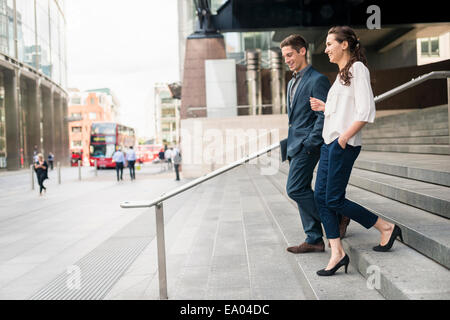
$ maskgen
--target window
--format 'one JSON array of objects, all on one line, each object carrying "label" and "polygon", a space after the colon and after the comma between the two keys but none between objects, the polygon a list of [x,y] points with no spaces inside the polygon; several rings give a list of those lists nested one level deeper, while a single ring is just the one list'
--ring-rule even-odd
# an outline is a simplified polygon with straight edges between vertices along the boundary
[{"label": "window", "polygon": [[82,129],[82,127],[72,127],[72,133],[81,133]]},{"label": "window", "polygon": [[90,103],[91,105],[95,104],[95,98],[90,98]]},{"label": "window", "polygon": [[71,113],[71,117],[76,118],[82,118],[82,114],[80,113]]},{"label": "window", "polygon": [[72,97],[71,100],[71,104],[74,105],[80,105],[81,103],[81,97]]},{"label": "window", "polygon": [[82,147],[82,141],[80,140],[75,140],[73,141],[72,142],[72,148],[78,147]]},{"label": "window", "polygon": [[439,56],[439,38],[435,37],[437,38],[426,38],[421,40],[421,56]]},{"label": "window", "polygon": [[90,112],[89,115],[89,119],[92,120],[96,120],[97,116],[98,115],[94,112]]}]

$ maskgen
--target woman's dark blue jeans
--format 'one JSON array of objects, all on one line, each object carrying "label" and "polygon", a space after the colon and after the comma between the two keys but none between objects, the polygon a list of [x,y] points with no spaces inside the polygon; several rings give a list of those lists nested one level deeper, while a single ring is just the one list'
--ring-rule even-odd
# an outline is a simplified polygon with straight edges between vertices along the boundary
[{"label": "woman's dark blue jeans", "polygon": [[323,144],[321,148],[320,160],[317,172],[314,195],[318,211],[328,239],[335,239],[340,237],[339,228],[339,220],[338,215],[349,217],[368,229],[372,227],[376,222],[378,218],[376,215],[359,205],[345,198],[345,193],[353,165],[361,150],[360,146],[355,147],[347,144],[345,150],[341,147],[337,139],[328,145]]}]

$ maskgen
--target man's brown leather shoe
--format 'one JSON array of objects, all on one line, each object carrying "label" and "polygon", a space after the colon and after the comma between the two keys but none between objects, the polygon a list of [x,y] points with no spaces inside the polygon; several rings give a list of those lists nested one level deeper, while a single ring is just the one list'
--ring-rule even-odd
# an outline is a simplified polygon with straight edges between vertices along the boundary
[{"label": "man's brown leather shoe", "polygon": [[292,253],[300,253],[319,252],[324,252],[325,250],[324,242],[322,241],[316,244],[309,244],[305,242],[297,246],[288,247],[287,250],[288,251]]},{"label": "man's brown leather shoe", "polygon": [[350,218],[346,217],[347,216],[342,216],[342,218],[339,226],[340,238],[342,239],[344,238],[346,233],[347,227],[348,226],[350,222]]},{"label": "man's brown leather shoe", "polygon": [[[347,216],[342,216],[342,217],[341,221],[339,225],[340,239],[342,239],[344,238],[346,233],[347,227],[348,226],[350,222],[350,218],[346,217]],[[330,242],[328,242],[328,247],[331,248]]]}]

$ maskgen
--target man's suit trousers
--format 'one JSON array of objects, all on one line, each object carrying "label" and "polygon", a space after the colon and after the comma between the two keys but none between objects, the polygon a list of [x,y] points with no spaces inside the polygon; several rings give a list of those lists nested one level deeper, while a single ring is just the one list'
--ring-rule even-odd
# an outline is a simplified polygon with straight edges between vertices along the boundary
[{"label": "man's suit trousers", "polygon": [[323,235],[320,217],[317,210],[311,185],[313,175],[313,171],[319,159],[320,154],[316,153],[308,153],[304,147],[294,157],[290,159],[290,166],[286,189],[288,196],[296,202],[298,206],[303,227],[307,237],[305,241],[310,244],[315,244],[321,241]]}]

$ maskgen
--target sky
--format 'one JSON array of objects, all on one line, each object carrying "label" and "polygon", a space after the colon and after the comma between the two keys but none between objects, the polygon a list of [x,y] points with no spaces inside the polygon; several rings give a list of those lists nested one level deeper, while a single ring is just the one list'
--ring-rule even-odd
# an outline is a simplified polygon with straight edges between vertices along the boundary
[{"label": "sky", "polygon": [[154,83],[159,82],[171,83],[179,80],[177,0],[70,0],[66,2],[67,38],[68,87],[83,90],[108,87],[114,92],[121,106],[120,119],[122,124],[134,127],[139,136],[151,137],[154,130],[153,120],[154,92]]}]

